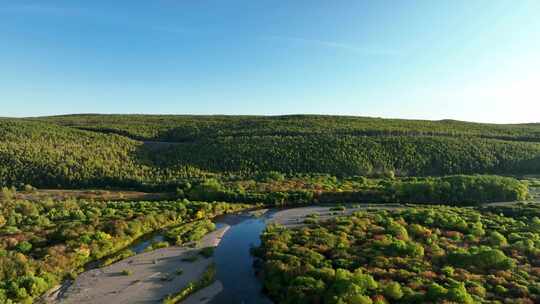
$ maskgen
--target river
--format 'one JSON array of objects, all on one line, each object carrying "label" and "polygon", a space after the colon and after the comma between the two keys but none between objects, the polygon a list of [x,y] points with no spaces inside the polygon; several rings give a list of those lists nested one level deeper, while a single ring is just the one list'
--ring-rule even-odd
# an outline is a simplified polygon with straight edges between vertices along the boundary
[{"label": "river", "polygon": [[[253,303],[272,303],[262,292],[262,283],[257,277],[253,266],[254,260],[249,250],[260,244],[260,236],[268,223],[273,222],[292,227],[301,225],[308,214],[318,213],[321,221],[338,215],[349,214],[357,210],[369,208],[384,209],[392,209],[400,207],[379,205],[371,207],[367,205],[347,208],[338,212],[332,210],[330,205],[269,210],[261,216],[256,216],[252,213],[230,214],[213,219],[218,229],[204,237],[199,243],[201,248],[211,246],[217,239],[219,244],[211,259],[199,259],[193,263],[184,258],[198,254],[199,249],[187,246],[180,247],[174,246],[144,253],[146,248],[154,242],[163,240],[162,232],[147,235],[129,247],[136,255],[102,268],[89,267],[87,271],[81,274],[73,284],[66,282],[65,286],[49,298],[54,302],[71,303],[87,303],[92,304],[108,302],[115,303],[159,303],[166,295],[178,292],[179,288],[197,279],[213,261],[216,266],[216,284],[222,286],[213,292],[201,291],[202,299],[195,302],[186,299],[190,303],[232,304]],[[159,279],[166,275],[170,275],[178,268],[183,269],[183,275],[173,275],[171,281]],[[121,275],[126,269],[130,270],[131,276]]]},{"label": "river", "polygon": [[216,280],[220,281],[223,285],[223,291],[216,296],[210,303],[212,304],[273,303],[263,295],[261,282],[256,278],[253,266],[254,259],[250,253],[251,248],[260,244],[260,235],[266,227],[268,217],[265,215],[258,218],[239,215],[228,215],[217,220],[217,224],[225,223],[231,226],[216,249],[214,255],[214,259],[217,271],[216,276]]}]

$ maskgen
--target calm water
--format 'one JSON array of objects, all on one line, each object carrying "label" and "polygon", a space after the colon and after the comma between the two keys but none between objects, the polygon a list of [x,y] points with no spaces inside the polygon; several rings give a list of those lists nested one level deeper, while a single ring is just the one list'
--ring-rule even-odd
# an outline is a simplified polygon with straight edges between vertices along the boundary
[{"label": "calm water", "polygon": [[[226,224],[231,226],[222,239],[219,245],[214,252],[214,259],[217,271],[215,278],[223,283],[223,291],[209,302],[212,304],[252,304],[254,303],[269,304],[273,303],[261,293],[262,285],[255,275],[253,264],[254,259],[249,252],[251,248],[260,244],[260,235],[266,227],[266,221],[269,216],[263,216],[258,218],[241,214],[239,215],[226,215],[215,220],[217,228],[221,228]],[[149,246],[153,243],[163,241],[164,237],[160,232],[143,237],[129,248],[137,254],[141,253]]]},{"label": "calm water", "polygon": [[[158,242],[164,241],[165,239],[161,232],[153,233],[144,236],[139,239],[126,248],[132,250],[135,254],[139,254],[143,252],[148,247],[153,243]],[[87,263],[84,266],[85,272],[102,266],[102,262],[110,256],[105,257],[98,260]]]},{"label": "calm water", "polygon": [[137,254],[144,252],[145,249],[154,243],[159,242],[161,242],[165,240],[164,236],[162,234],[158,233],[158,234],[151,235],[140,240],[128,248]]},{"label": "calm water", "polygon": [[260,244],[259,236],[266,227],[266,217],[257,218],[238,215],[228,215],[218,221],[218,223],[226,223],[232,225],[216,249],[214,256],[217,269],[216,279],[222,282],[224,290],[209,303],[214,304],[236,304],[273,303],[261,293],[262,285],[255,275],[253,264],[254,259],[250,253],[250,248]]}]

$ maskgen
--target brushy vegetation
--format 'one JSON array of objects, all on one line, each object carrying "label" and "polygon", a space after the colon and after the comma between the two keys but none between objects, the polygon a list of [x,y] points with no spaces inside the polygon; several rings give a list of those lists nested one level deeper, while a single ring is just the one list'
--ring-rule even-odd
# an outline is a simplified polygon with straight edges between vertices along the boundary
[{"label": "brushy vegetation", "polygon": [[99,266],[102,267],[110,265],[118,261],[134,256],[136,253],[133,251],[129,249],[124,249],[102,260]]},{"label": "brushy vegetation", "polygon": [[372,203],[435,203],[457,205],[475,205],[488,202],[526,200],[529,195],[527,184],[512,178],[488,175],[431,177],[424,178],[374,179],[369,179],[362,177],[338,178],[326,175],[320,176],[299,176],[292,178],[286,178],[254,180],[237,180],[222,182],[216,179],[209,179],[197,185],[187,188],[182,192],[191,199],[211,201],[252,202],[262,202],[271,205],[306,204],[313,203],[353,203],[357,202]]},{"label": "brushy vegetation", "polygon": [[[168,229],[165,235],[167,239],[176,245],[181,245],[185,243],[196,241],[200,239],[209,232],[215,229],[215,224],[211,221],[207,219],[204,219],[181,225],[180,226]],[[195,216],[201,218],[200,214]]]},{"label": "brushy vegetation", "polygon": [[[249,179],[229,178],[207,178],[192,182],[183,182],[176,190],[176,198],[186,198],[193,201],[213,201],[236,202],[284,206],[317,203],[422,203],[431,203],[455,205],[476,205],[489,202],[522,201],[537,196],[538,191],[530,181],[520,181],[514,178],[491,175],[462,175],[439,177],[417,177],[397,178],[391,177],[375,179],[356,176],[343,178],[327,175],[296,175],[289,177],[273,172]],[[214,228],[204,227],[211,224],[203,221],[192,225],[178,228],[176,232],[170,231],[168,240],[179,244],[190,241],[188,230],[192,230],[196,236]],[[14,188],[3,187],[0,191],[0,200],[30,195],[26,192],[20,193]]]},{"label": "brushy vegetation", "polygon": [[160,242],[155,242],[151,243],[148,247],[144,249],[144,252],[147,252],[163,248],[166,248],[170,246],[170,245],[168,242],[164,241]]},{"label": "brushy vegetation", "polygon": [[188,285],[175,295],[170,295],[165,298],[162,303],[165,304],[173,304],[178,303],[185,299],[190,295],[212,284],[215,280],[216,273],[216,269],[215,264],[211,264],[203,274],[201,278],[198,281],[189,283]]},{"label": "brushy vegetation", "polygon": [[265,291],[278,303],[477,303],[538,303],[540,298],[540,209],[537,205],[490,208],[481,212],[472,209],[455,207],[420,207],[391,211],[357,212],[350,216],[340,217],[321,223],[313,223],[302,228],[289,229],[279,226],[270,226],[262,236],[262,245],[253,252],[262,259],[262,268]]},{"label": "brushy vegetation", "polygon": [[173,189],[189,180],[219,176],[248,178],[273,171],[288,174],[326,174],[342,176],[366,176],[370,177],[469,174],[516,174],[535,173],[540,170],[540,125],[486,125],[447,121],[441,122],[371,119],[365,118],[318,116],[249,117],[138,116],[81,116],[33,119],[0,119],[0,185],[21,187],[26,184],[39,187],[68,188],[103,187],[133,188],[143,190]]},{"label": "brushy vegetation", "polygon": [[122,202],[60,201],[47,200],[35,202],[8,199],[4,198],[0,206],[0,303],[19,302],[29,303],[35,298],[65,278],[75,276],[87,263],[104,259],[105,264],[134,254],[125,248],[142,236],[150,232],[193,222],[204,221],[221,214],[238,211],[250,206],[239,204],[190,202],[186,200],[153,202]]}]

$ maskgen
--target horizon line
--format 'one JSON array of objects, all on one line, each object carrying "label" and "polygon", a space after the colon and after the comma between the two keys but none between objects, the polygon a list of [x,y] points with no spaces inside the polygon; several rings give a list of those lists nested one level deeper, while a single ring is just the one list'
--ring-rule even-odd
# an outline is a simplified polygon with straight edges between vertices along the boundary
[{"label": "horizon line", "polygon": [[502,122],[472,121],[453,118],[430,119],[424,118],[411,118],[384,116],[366,116],[350,114],[333,114],[311,113],[296,113],[274,114],[232,114],[214,113],[210,114],[182,113],[132,113],[126,112],[122,113],[106,112],[79,112],[75,113],[67,113],[23,116],[0,116],[0,119],[31,119],[68,116],[112,116],[116,115],[133,116],[174,116],[209,117],[211,116],[216,117],[220,116],[225,117],[276,117],[299,116],[341,117],[346,118],[366,118],[371,119],[394,120],[416,121],[439,122],[456,122],[482,124],[501,125],[540,125],[540,121],[536,122]]}]

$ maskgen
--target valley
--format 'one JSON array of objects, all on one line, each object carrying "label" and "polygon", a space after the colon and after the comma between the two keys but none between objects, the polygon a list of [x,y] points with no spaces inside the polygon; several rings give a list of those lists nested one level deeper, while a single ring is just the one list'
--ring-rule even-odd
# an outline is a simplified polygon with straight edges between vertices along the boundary
[{"label": "valley", "polygon": [[4,139],[0,144],[0,303],[378,303],[497,303],[511,299],[512,303],[533,303],[539,299],[538,271],[540,181],[537,177],[540,146],[535,125],[482,125],[452,121],[430,122],[323,116],[249,117],[74,116],[25,119],[0,119],[0,132]]}]

